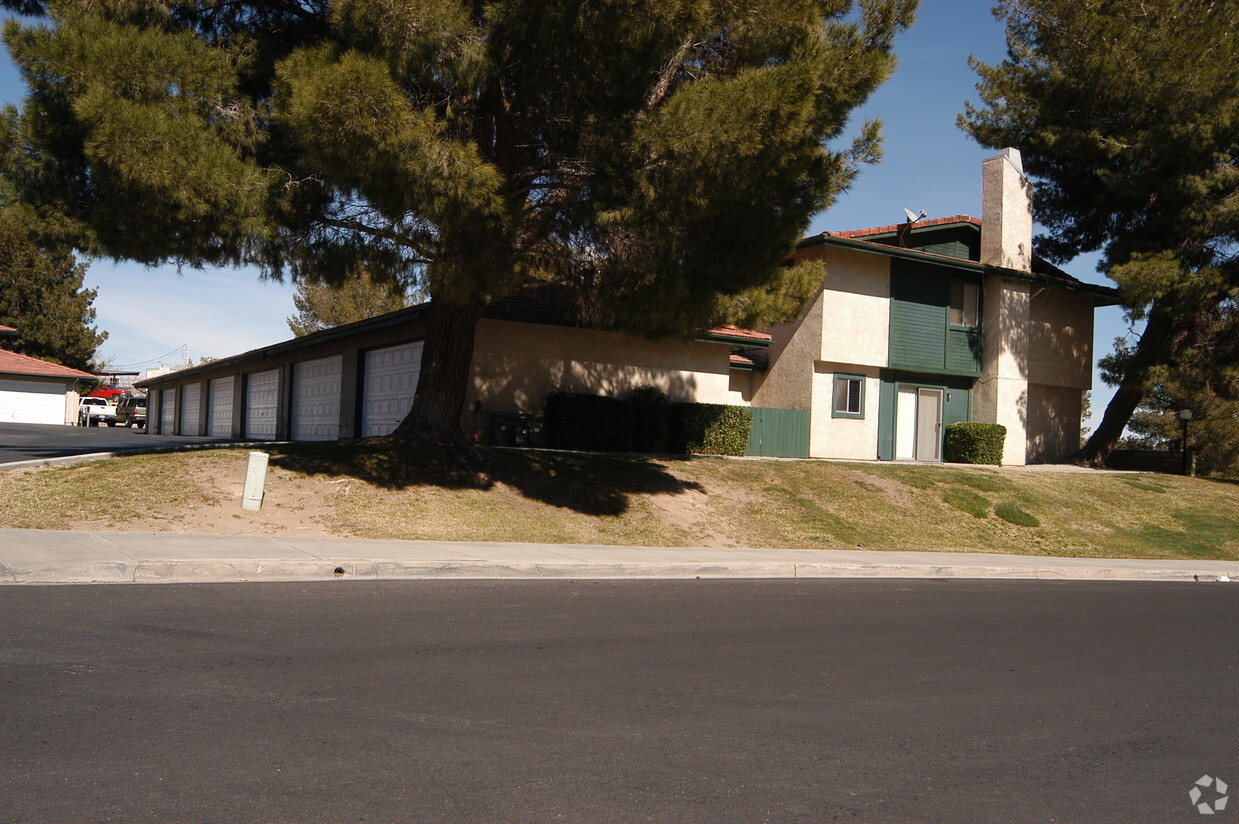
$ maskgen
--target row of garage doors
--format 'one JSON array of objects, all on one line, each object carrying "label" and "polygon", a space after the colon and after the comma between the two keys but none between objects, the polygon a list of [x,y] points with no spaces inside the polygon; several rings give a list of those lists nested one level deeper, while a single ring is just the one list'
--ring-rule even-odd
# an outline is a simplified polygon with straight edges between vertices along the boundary
[{"label": "row of garage doors", "polygon": [[[423,344],[415,342],[365,351],[362,367],[362,385],[360,438],[389,435],[409,411],[419,376]],[[290,438],[295,441],[321,441],[338,439],[342,402],[342,354],[293,364],[290,406]],[[202,417],[206,415],[206,435],[213,437],[230,437],[232,432],[238,377],[226,377],[209,381],[205,403],[201,395],[201,384],[186,385],[179,390],[161,391],[159,434],[198,433]],[[243,438],[259,440],[276,439],[280,405],[278,368],[244,375]]]}]

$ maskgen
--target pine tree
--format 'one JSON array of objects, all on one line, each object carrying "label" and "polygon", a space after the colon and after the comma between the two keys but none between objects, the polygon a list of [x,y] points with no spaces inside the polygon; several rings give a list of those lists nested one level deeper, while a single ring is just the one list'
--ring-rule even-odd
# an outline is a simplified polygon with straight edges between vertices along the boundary
[{"label": "pine tree", "polygon": [[[1149,390],[1127,424],[1131,441],[1140,448],[1181,448],[1182,425],[1177,413],[1190,409],[1192,417],[1188,427],[1189,445],[1197,460],[1198,471],[1203,474],[1239,477],[1239,302],[1227,300],[1211,312],[1201,314],[1196,344],[1177,360],[1173,368],[1161,365],[1151,369]],[[1102,360],[1103,377],[1114,384],[1120,382],[1127,369],[1126,361],[1132,354],[1131,342],[1120,338],[1113,354]]]},{"label": "pine tree", "polygon": [[96,314],[91,304],[96,296],[95,290],[83,288],[86,265],[77,263],[71,253],[40,248],[40,244],[48,242],[29,228],[31,224],[12,209],[0,209],[0,324],[16,328],[16,335],[0,338],[0,346],[12,351],[86,371],[93,371],[97,365],[95,358],[97,349],[108,336],[93,326]]},{"label": "pine tree", "polygon": [[1118,389],[1080,457],[1100,464],[1117,442],[1127,422],[1163,367],[1173,368],[1201,344],[1200,330],[1212,312],[1239,292],[1239,43],[1239,4],[1225,0],[1009,0],[994,10],[1007,24],[1008,58],[996,67],[975,63],[983,108],[968,107],[960,123],[979,143],[989,147],[1016,146],[1022,150],[1026,168],[1035,179],[1036,214],[1049,233],[1039,240],[1039,251],[1060,263],[1084,252],[1102,250],[1104,267],[1119,284],[1131,319],[1146,321],[1145,330],[1125,361]]},{"label": "pine tree", "polygon": [[914,0],[782,0],[663,0],[659,2],[552,0],[334,0],[256,0],[219,3],[206,0],[2,0],[9,8],[45,14],[48,25],[7,24],[6,42],[31,91],[19,112],[9,112],[3,170],[29,202],[59,216],[89,251],[151,263],[252,263],[271,275],[338,283],[367,270],[382,282],[423,266],[432,303],[417,394],[399,435],[458,436],[476,324],[488,302],[526,285],[556,283],[572,288],[588,321],[651,335],[681,334],[719,322],[773,320],[806,293],[811,275],[780,266],[814,214],[846,188],[859,165],[879,157],[878,124],[867,124],[848,148],[833,149],[850,113],[890,74],[893,36],[912,22]]},{"label": "pine tree", "polygon": [[364,272],[337,285],[328,284],[317,281],[302,280],[297,285],[293,298],[296,314],[287,319],[291,331],[298,337],[317,331],[342,325],[388,313],[421,302],[420,290],[405,291],[387,284],[376,283],[368,273]]}]

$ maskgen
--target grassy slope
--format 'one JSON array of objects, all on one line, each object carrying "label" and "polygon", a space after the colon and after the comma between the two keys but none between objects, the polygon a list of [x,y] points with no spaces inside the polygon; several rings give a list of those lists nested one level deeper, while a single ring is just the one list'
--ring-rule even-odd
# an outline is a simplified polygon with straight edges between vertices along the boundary
[{"label": "grassy slope", "polygon": [[[359,444],[274,446],[264,513],[294,501],[298,519],[314,521],[333,535],[385,538],[632,544],[958,550],[1085,556],[1239,559],[1239,484],[1167,476],[1003,471],[993,469],[810,461],[659,460],[546,452],[488,451],[477,466],[454,465],[432,455],[403,453],[387,440]],[[0,526],[35,528],[184,529],[188,510],[217,512],[219,518],[236,518],[246,454],[243,449],[120,458],[107,462],[0,475]]]}]

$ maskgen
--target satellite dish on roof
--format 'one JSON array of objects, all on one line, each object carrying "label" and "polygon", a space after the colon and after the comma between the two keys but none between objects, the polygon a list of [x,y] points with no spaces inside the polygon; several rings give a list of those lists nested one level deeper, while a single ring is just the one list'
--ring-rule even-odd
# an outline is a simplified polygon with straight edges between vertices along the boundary
[{"label": "satellite dish on roof", "polygon": [[920,210],[919,214],[914,213],[911,209],[904,208],[904,212],[907,218],[908,224],[915,223],[927,216],[926,210]]}]

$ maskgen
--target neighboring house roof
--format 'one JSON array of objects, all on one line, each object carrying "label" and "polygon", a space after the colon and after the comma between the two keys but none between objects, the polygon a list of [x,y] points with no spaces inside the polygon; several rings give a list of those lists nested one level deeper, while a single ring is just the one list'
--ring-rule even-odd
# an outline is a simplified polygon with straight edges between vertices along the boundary
[{"label": "neighboring house roof", "polygon": [[730,366],[736,369],[754,371],[765,371],[768,367],[768,352],[761,350],[733,351],[729,357]]},{"label": "neighboring house roof", "polygon": [[6,350],[0,349],[0,375],[13,375],[27,377],[41,377],[68,380],[95,380],[95,376],[90,373],[56,364]]},{"label": "neighboring house roof", "polygon": [[0,336],[10,336],[14,335],[18,332],[15,328],[0,324]]},{"label": "neighboring house roof", "polygon": [[743,328],[732,325],[725,325],[708,330],[707,335],[709,339],[721,342],[742,342],[751,346],[768,347],[773,340],[773,336],[767,333]]},{"label": "neighboring house roof", "polygon": [[[833,245],[886,256],[950,266],[983,274],[990,273],[1092,294],[1095,306],[1109,306],[1119,304],[1117,289],[1085,283],[1065,272],[1037,255],[1033,256],[1032,273],[982,264],[979,260],[979,238],[982,222],[966,214],[947,217],[855,230],[829,232],[803,239],[797,246],[798,250],[823,245]],[[967,243],[942,244],[932,242],[953,232],[975,238]],[[968,253],[968,257],[941,252],[945,248],[953,248]]]}]

